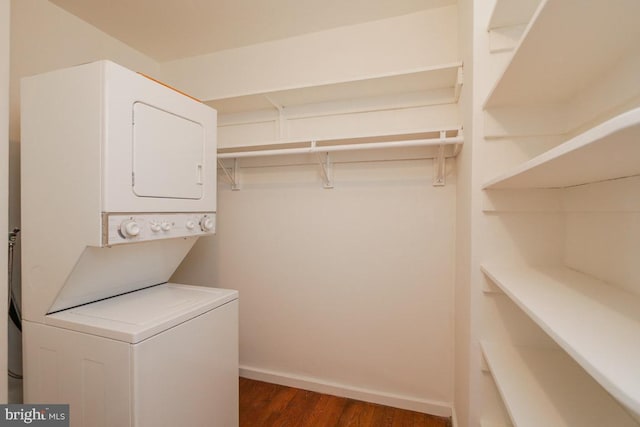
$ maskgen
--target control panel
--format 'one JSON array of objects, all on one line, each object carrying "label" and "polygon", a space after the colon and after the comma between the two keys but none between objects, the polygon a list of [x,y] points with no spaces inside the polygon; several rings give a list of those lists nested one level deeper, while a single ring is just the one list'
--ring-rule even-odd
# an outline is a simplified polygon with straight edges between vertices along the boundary
[{"label": "control panel", "polygon": [[133,213],[129,214],[115,213],[103,213],[103,233],[102,237],[103,245],[108,246],[112,245],[171,238],[211,235],[215,233],[215,212],[202,212],[198,213]]}]

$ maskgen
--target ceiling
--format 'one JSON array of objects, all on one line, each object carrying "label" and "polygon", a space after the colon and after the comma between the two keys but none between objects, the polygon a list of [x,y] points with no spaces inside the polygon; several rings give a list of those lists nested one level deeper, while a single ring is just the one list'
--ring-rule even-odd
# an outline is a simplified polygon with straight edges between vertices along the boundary
[{"label": "ceiling", "polygon": [[165,61],[254,44],[283,38],[412,13],[421,10],[455,4],[457,0],[108,0],[49,0],[55,4],[139,51],[159,61]]}]

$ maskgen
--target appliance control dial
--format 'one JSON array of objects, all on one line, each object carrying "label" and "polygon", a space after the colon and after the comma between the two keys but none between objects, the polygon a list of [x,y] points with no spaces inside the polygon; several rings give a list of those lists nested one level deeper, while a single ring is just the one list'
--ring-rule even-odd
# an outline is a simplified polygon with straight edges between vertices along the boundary
[{"label": "appliance control dial", "polygon": [[140,234],[141,229],[137,222],[133,219],[129,219],[122,222],[120,226],[120,230],[122,234],[125,238],[132,238]]},{"label": "appliance control dial", "polygon": [[116,213],[104,212],[103,216],[102,231],[103,244],[106,246],[164,239],[189,238],[214,234],[216,227],[216,212],[172,212],[138,213],[134,212],[122,213]]},{"label": "appliance control dial", "polygon": [[201,230],[206,232],[210,231],[214,228],[215,224],[214,220],[210,217],[209,216],[205,216],[201,219],[200,224]]}]

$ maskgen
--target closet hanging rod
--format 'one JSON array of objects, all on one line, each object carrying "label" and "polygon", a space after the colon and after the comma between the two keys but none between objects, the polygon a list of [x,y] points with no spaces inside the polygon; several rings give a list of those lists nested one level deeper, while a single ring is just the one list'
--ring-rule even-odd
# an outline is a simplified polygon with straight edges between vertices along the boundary
[{"label": "closet hanging rod", "polygon": [[218,159],[255,157],[299,154],[322,153],[341,151],[350,151],[378,149],[426,146],[453,145],[460,145],[464,142],[464,138],[460,133],[457,137],[444,137],[427,139],[411,140],[407,140],[367,143],[338,145],[318,146],[315,141],[311,141],[309,147],[286,148],[278,149],[261,150],[221,153],[218,154]]}]

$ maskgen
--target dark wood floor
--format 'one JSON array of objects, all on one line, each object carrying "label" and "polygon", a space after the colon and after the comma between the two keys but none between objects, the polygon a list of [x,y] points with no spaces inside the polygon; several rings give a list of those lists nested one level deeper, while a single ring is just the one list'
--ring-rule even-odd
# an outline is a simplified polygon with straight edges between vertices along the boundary
[{"label": "dark wood floor", "polygon": [[340,427],[344,426],[377,427],[450,427],[450,419],[400,409],[307,391],[263,382],[240,378],[240,427]]}]

